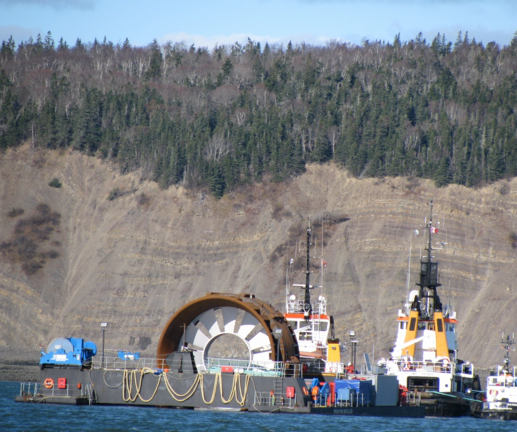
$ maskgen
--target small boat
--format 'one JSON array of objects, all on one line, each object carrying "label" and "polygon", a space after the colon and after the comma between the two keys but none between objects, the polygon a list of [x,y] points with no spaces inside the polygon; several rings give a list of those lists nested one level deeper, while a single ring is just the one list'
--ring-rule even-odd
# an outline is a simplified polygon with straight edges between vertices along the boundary
[{"label": "small boat", "polygon": [[[313,372],[333,375],[346,372],[341,357],[342,348],[339,339],[334,336],[334,321],[332,316],[327,314],[327,301],[321,286],[312,285],[310,280],[311,270],[311,248],[312,230],[309,224],[306,233],[306,255],[305,270],[306,276],[305,284],[290,284],[290,278],[291,270],[294,260],[290,260],[286,281],[285,310],[284,318],[293,330],[298,344],[301,362],[304,366],[306,374]],[[314,299],[310,292],[316,289],[321,290],[320,294]],[[325,263],[321,258],[321,269],[322,273]]]},{"label": "small boat", "polygon": [[517,380],[515,366],[510,367],[510,347],[515,344],[514,337],[510,338],[509,334],[505,339],[503,333],[502,337],[501,346],[505,351],[503,364],[496,367],[487,378],[483,404],[479,404],[478,409],[474,412],[474,416],[481,418],[504,420],[517,420]]},{"label": "small boat", "polygon": [[403,309],[398,311],[397,324],[397,335],[394,347],[390,349],[391,357],[380,361],[379,366],[386,369],[386,375],[396,375],[407,404],[420,404],[426,406],[426,416],[442,416],[447,417],[469,415],[472,402],[471,391],[480,387],[478,378],[474,373],[474,365],[457,357],[458,346],[456,336],[457,318],[456,313],[450,305],[443,305],[438,294],[439,280],[438,263],[434,255],[433,240],[439,229],[433,223],[433,203],[431,199],[430,206],[430,218],[425,220],[425,229],[426,241],[423,255],[420,261],[420,278],[417,284],[419,288],[410,292]]}]

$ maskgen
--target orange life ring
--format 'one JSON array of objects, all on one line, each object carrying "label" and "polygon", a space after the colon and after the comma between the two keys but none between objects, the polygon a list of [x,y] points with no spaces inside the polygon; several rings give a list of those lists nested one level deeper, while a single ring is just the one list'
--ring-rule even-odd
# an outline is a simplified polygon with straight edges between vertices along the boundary
[{"label": "orange life ring", "polygon": [[53,379],[49,378],[47,378],[46,380],[45,378],[44,384],[45,388],[49,389],[53,388],[54,384],[54,383]]},{"label": "orange life ring", "polygon": [[489,391],[490,395],[496,396],[498,395],[498,391],[497,390],[493,390],[493,389]]}]

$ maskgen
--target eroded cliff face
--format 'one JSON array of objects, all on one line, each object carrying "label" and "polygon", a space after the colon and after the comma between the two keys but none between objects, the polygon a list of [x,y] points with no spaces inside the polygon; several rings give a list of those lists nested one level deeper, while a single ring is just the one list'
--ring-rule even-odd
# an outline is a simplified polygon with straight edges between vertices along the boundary
[{"label": "eroded cliff face", "polygon": [[[107,321],[106,350],[124,349],[153,355],[163,326],[180,306],[209,292],[252,293],[283,311],[287,260],[304,251],[301,243],[309,216],[315,222],[324,214],[334,222],[324,226],[325,291],[329,312],[335,316],[337,336],[345,340],[349,330],[355,330],[365,350],[376,357],[387,356],[396,334],[395,319],[408,291],[406,283],[411,232],[421,228],[429,212],[428,201],[434,199],[434,219],[440,222],[440,232],[436,240],[446,243],[445,249],[437,252],[441,269],[441,299],[458,310],[460,357],[486,367],[500,362],[503,353],[498,349],[501,332],[513,332],[517,326],[513,313],[517,305],[516,239],[517,180],[505,181],[476,190],[453,186],[437,190],[430,182],[414,179],[355,179],[333,166],[309,166],[307,173],[285,184],[265,183],[235,191],[219,200],[178,187],[161,190],[153,182],[141,181],[138,173],[122,175],[111,164],[73,152],[34,151],[27,147],[0,155],[0,238],[4,252],[0,257],[0,348],[25,347],[36,351],[56,337],[83,337],[101,344],[100,322]],[[21,235],[37,237],[35,255],[42,268],[22,267],[27,249],[14,249]],[[28,229],[41,221],[42,203],[48,212],[60,215],[45,235]],[[412,288],[416,282],[421,236],[412,240]],[[316,255],[321,256],[321,229],[315,228]],[[55,177],[63,185],[58,188],[47,185]],[[316,267],[313,277],[319,283],[321,275]],[[301,270],[298,282],[306,280]]]}]

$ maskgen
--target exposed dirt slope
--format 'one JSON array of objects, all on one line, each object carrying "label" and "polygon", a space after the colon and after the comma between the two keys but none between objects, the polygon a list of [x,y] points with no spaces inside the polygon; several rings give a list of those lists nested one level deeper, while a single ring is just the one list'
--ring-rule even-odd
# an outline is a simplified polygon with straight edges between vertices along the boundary
[{"label": "exposed dirt slope", "polygon": [[[517,181],[503,182],[477,190],[454,186],[436,190],[430,182],[400,178],[381,181],[373,179],[357,180],[332,166],[311,166],[304,175],[285,185],[266,183],[230,194],[219,201],[175,187],[162,191],[153,183],[140,181],[139,173],[123,175],[107,163],[77,153],[35,152],[26,147],[0,155],[0,242],[16,242],[15,228],[21,219],[28,220],[42,203],[61,215],[58,223],[36,249],[44,266],[32,274],[22,267],[23,256],[0,255],[0,350],[27,348],[36,354],[55,337],[81,336],[100,344],[100,322],[109,321],[105,348],[136,350],[152,355],[164,324],[180,306],[208,292],[251,292],[283,310],[285,269],[288,259],[293,256],[309,216],[316,220],[327,211],[338,221],[327,229],[325,290],[329,300],[329,310],[336,318],[337,332],[344,340],[352,328],[372,356],[386,356],[395,336],[395,318],[406,294],[406,279],[411,231],[420,228],[428,211],[429,199],[434,198],[436,219],[441,221],[441,240],[448,244],[440,254],[443,303],[450,301],[458,312],[460,356],[484,367],[499,363],[503,353],[497,346],[502,331],[516,331],[514,314],[517,304],[517,271],[511,235],[516,229]],[[419,239],[413,240],[412,287],[416,280]],[[49,187],[48,182],[58,177],[62,188]],[[15,216],[13,210],[23,209],[25,213]]]}]

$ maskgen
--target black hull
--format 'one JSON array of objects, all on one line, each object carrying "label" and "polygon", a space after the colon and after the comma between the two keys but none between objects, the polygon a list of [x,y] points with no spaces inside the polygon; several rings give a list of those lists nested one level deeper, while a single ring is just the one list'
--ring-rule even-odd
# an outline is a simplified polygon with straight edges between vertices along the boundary
[{"label": "black hull", "polygon": [[309,410],[311,414],[333,415],[365,416],[388,417],[422,418],[425,417],[425,408],[421,406],[376,406],[374,407],[313,407]]},{"label": "black hull", "polygon": [[478,403],[472,413],[472,416],[477,418],[493,420],[505,420],[503,421],[513,420],[513,421],[517,420],[517,409],[490,409],[483,407],[483,403]]},{"label": "black hull", "polygon": [[470,416],[470,405],[453,405],[445,402],[443,403],[439,403],[433,406],[425,406],[425,417],[453,417]]},{"label": "black hull", "polygon": [[458,417],[471,415],[471,403],[465,399],[446,397],[436,397],[431,399],[422,399],[421,406],[425,408],[425,417]]},{"label": "black hull", "polygon": [[517,420],[517,411],[493,410],[485,410],[478,412],[474,413],[473,416],[477,418],[495,420],[513,420],[513,421]]}]

